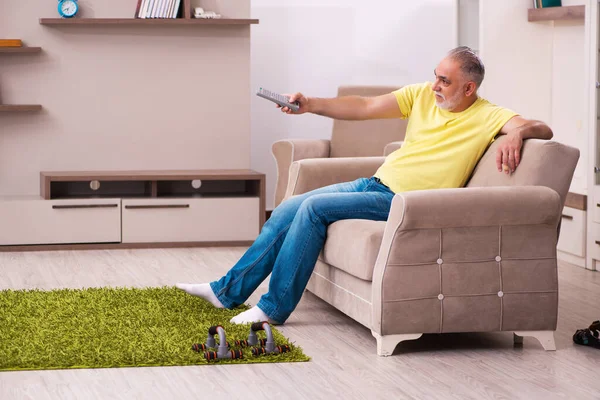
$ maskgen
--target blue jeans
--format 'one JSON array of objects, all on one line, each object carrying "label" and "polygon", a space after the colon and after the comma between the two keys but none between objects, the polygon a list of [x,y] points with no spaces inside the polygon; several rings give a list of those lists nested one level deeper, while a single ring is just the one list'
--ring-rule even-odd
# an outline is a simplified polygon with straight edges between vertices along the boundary
[{"label": "blue jeans", "polygon": [[389,188],[372,177],[324,187],[287,199],[274,209],[256,240],[235,265],[220,279],[210,283],[211,288],[224,307],[233,308],[243,303],[270,274],[269,291],[263,295],[257,305],[269,318],[278,323],[284,323],[299,303],[324,244],[328,225],[336,221],[346,219],[364,219],[382,221],[387,220],[394,194]]}]

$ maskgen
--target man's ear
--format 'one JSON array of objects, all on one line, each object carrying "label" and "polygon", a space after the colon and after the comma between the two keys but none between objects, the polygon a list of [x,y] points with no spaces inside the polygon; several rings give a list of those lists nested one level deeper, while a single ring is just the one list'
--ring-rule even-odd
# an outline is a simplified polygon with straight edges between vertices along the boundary
[{"label": "man's ear", "polygon": [[468,96],[466,97],[473,95],[476,91],[476,86],[474,82],[468,82],[465,86],[465,96]]}]

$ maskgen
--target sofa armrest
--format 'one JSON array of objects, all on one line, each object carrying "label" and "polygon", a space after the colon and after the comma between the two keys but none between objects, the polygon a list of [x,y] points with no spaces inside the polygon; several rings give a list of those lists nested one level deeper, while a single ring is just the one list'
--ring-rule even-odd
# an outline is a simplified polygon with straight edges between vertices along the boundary
[{"label": "sofa armrest", "polygon": [[285,198],[295,195],[301,194],[318,188],[333,184],[355,180],[362,177],[371,177],[383,163],[386,157],[351,157],[347,158],[339,157],[340,158],[320,159],[308,159],[294,162],[291,167],[288,188],[285,195]]},{"label": "sofa armrest", "polygon": [[426,190],[401,193],[394,198],[393,205],[399,212],[402,208],[402,214],[393,214],[401,219],[395,221],[400,223],[399,230],[459,227],[468,227],[508,225],[541,224],[557,224],[560,218],[560,197],[557,192],[549,188],[541,186],[513,186],[511,187],[486,187]]},{"label": "sofa armrest", "polygon": [[556,265],[557,228],[561,217],[561,199],[557,192],[545,186],[514,186],[510,187],[486,187],[417,191],[398,194],[394,197],[374,271],[372,298],[373,308],[372,329],[380,335],[392,334],[489,331],[501,330],[526,331],[551,330],[556,327],[558,288]]},{"label": "sofa armrest", "polygon": [[402,141],[394,141],[396,142],[391,142],[387,144],[384,148],[384,156],[387,156],[400,148],[401,148],[404,142]]},{"label": "sofa armrest", "polygon": [[322,139],[289,139],[277,141],[272,145],[272,153],[275,159],[277,168],[277,178],[275,192],[275,207],[281,203],[286,192],[289,178],[289,170],[292,162],[304,159],[319,158],[327,158],[330,154],[330,140]]}]

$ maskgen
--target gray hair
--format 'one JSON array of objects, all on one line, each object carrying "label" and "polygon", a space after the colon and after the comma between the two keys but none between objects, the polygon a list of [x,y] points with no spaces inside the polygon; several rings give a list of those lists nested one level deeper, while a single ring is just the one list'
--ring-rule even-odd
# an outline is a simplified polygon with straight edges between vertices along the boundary
[{"label": "gray hair", "polygon": [[448,54],[450,58],[456,61],[460,64],[460,68],[464,75],[470,80],[474,81],[478,89],[481,85],[485,75],[485,68],[479,56],[470,48],[466,46],[461,46],[451,50]]}]

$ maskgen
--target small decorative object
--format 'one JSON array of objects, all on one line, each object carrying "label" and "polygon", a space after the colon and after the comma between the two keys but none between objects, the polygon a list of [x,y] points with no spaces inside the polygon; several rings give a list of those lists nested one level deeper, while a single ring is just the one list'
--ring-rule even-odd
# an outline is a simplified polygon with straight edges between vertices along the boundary
[{"label": "small decorative object", "polygon": [[541,8],[558,7],[562,6],[561,1],[562,0],[534,0],[534,8]]},{"label": "small decorative object", "polygon": [[0,47],[22,47],[22,41],[19,39],[0,39]]},{"label": "small decorative object", "polygon": [[74,17],[77,13],[78,11],[78,5],[77,0],[59,0],[58,5],[58,12],[61,17],[66,18],[70,18]]},{"label": "small decorative object", "polygon": [[194,10],[194,18],[214,19],[218,19],[222,16],[213,11],[205,11],[203,8],[199,7],[195,7]]}]

